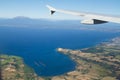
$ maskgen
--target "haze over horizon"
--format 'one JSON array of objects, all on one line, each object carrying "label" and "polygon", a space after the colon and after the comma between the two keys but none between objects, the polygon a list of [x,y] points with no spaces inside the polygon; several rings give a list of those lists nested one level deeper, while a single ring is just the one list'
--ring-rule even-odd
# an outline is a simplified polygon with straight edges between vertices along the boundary
[{"label": "haze over horizon", "polygon": [[103,0],[102,1],[94,0],[93,1],[87,0],[81,0],[77,1],[73,0],[70,1],[66,0],[59,0],[61,1],[55,0],[50,1],[48,0],[19,0],[21,1],[17,0],[3,0],[1,1],[0,2],[0,18],[12,18],[18,16],[23,16],[32,18],[36,18],[40,19],[38,18],[54,19],[63,19],[61,20],[68,19],[81,19],[80,17],[68,15],[64,14],[56,13],[56,15],[52,16],[50,16],[49,11],[46,7],[47,4],[57,8],[65,9],[69,10],[78,11],[88,12],[104,14],[113,15],[119,15],[120,11],[118,8],[119,6],[120,8],[120,1],[116,0],[107,0],[103,1]]}]

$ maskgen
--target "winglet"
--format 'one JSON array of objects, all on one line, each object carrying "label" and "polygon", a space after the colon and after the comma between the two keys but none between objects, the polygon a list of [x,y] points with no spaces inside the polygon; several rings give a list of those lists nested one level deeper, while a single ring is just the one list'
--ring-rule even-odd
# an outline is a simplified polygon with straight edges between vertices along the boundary
[{"label": "winglet", "polygon": [[55,13],[56,11],[56,9],[48,5],[45,6],[51,11],[51,15]]}]

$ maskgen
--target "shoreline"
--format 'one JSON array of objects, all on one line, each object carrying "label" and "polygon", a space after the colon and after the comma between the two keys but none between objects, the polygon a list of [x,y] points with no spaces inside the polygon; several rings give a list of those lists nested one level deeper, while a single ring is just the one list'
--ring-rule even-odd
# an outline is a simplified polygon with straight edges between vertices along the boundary
[{"label": "shoreline", "polygon": [[22,58],[17,56],[4,54],[0,54],[0,62],[1,76],[0,80],[25,80],[29,79],[36,80],[40,79],[41,80],[42,78],[38,76],[37,75],[32,68],[25,64]]},{"label": "shoreline", "polygon": [[[85,48],[78,50],[80,49],[75,50],[62,48],[57,48],[56,51],[57,51],[61,54],[64,54],[70,57],[76,64],[75,70],[68,72],[65,73],[60,75],[54,76],[48,76],[50,77],[43,76],[39,76],[34,72],[32,73],[36,74],[36,77],[40,78],[35,80],[44,80],[48,79],[53,80],[91,80],[95,79],[99,80],[97,79],[104,80],[117,80],[115,79],[119,78],[120,74],[120,54],[116,54],[118,53],[117,52],[119,53],[120,52],[119,48],[120,50],[120,37],[116,37],[108,41],[106,41],[92,47]],[[116,52],[115,55],[113,55],[110,53],[110,49],[113,53],[114,51]]]},{"label": "shoreline", "polygon": [[[58,77],[57,75],[55,78],[60,79],[58,78],[66,80],[72,79],[71,80],[73,79],[73,75],[75,80],[90,80],[94,79],[107,80],[116,80],[120,75],[120,58],[115,58],[115,57],[111,55],[109,51],[107,54],[105,49],[110,50],[112,47],[113,49],[112,53],[113,51],[114,53],[114,50],[118,51],[118,53],[120,52],[119,50],[120,46],[120,37],[116,37],[112,39],[107,42],[107,41],[92,47],[87,48],[79,50],[74,50],[62,48],[57,48],[57,51],[63,54],[68,55],[71,59],[77,63],[76,69],[73,71],[69,72],[64,75]],[[116,57],[119,57],[120,55],[120,54],[114,54],[116,55]],[[97,68],[95,69],[91,68],[94,67],[97,66]],[[95,71],[94,74],[91,70],[91,69]],[[104,71],[100,73],[99,73],[102,69]],[[113,69],[113,71],[111,70],[109,69]],[[53,80],[55,80],[54,78]],[[103,74],[105,75],[102,75]],[[66,77],[68,78],[65,78]]]}]

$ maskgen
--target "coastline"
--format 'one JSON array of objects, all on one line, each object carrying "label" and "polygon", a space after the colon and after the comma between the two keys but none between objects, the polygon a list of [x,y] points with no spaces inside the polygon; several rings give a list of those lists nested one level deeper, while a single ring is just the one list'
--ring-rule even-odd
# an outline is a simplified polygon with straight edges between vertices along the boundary
[{"label": "coastline", "polygon": [[[58,48],[56,49],[59,53],[64,54],[70,57],[77,65],[76,64],[76,69],[73,71],[68,72],[61,75],[59,75],[51,77],[47,77],[37,76],[37,74],[31,69],[29,68],[31,67],[26,66],[26,70],[28,67],[29,72],[33,74],[34,74],[34,76],[28,75],[30,77],[34,80],[117,80],[117,79],[119,80],[120,74],[120,66],[119,68],[120,64],[120,37],[115,37],[117,38],[114,38],[107,42],[104,42],[95,46],[78,50],[67,49],[63,48]],[[20,61],[22,65],[25,65],[22,58],[18,57],[19,60],[17,61]],[[17,56],[14,57],[17,59]],[[1,57],[0,59],[3,60]],[[10,57],[9,55],[8,59]],[[7,54],[6,56],[8,56]],[[6,66],[8,66],[7,64]]]},{"label": "coastline", "polygon": [[23,59],[20,57],[11,55],[1,54],[0,55],[0,65],[1,75],[0,80],[29,80],[27,79],[32,80],[42,80],[42,78],[38,76],[37,75],[34,71],[34,70],[24,63]]},{"label": "coastline", "polygon": [[71,59],[77,63],[76,69],[74,71],[66,73],[65,75],[59,76],[54,77],[52,80],[58,79],[61,80],[59,79],[68,80],[74,80],[72,79],[79,80],[115,80],[119,78],[120,76],[120,49],[119,51],[120,47],[120,37],[117,37],[107,42],[103,42],[102,44],[97,45],[93,47],[83,49],[79,50],[75,50],[60,48],[57,49],[57,51],[63,54],[68,55]]}]

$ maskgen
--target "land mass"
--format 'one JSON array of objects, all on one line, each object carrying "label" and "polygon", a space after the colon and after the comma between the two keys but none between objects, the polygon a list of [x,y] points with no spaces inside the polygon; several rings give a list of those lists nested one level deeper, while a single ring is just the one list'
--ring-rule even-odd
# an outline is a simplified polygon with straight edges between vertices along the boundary
[{"label": "land mass", "polygon": [[[21,27],[19,28],[24,27],[35,27],[41,29],[70,29],[74,30],[72,29],[77,30],[85,30],[89,31],[87,30],[92,31],[100,31],[115,32],[120,32],[120,26],[117,24],[110,23],[106,25],[110,27],[106,27],[102,25],[95,25],[91,27],[86,25],[80,24],[79,25],[79,20],[57,20],[53,21],[55,20],[44,19],[40,18],[42,19],[36,19],[23,16],[16,16],[18,17],[10,18],[0,18],[0,27]],[[71,23],[73,24],[68,24]],[[75,25],[77,26],[74,26]]]},{"label": "land mass", "polygon": [[37,76],[32,68],[29,67],[24,63],[22,58],[17,56],[6,55],[4,54],[0,54],[0,80],[42,80],[42,78]]},{"label": "land mass", "polygon": [[79,50],[75,50],[60,48],[57,49],[58,52],[63,53],[66,55],[70,56],[76,63],[77,65],[75,70],[71,72],[69,72],[63,75],[54,77],[53,80],[120,80],[120,37],[116,37],[118,38],[115,38],[108,42],[105,42],[101,44],[97,45],[93,47],[83,49]]}]

